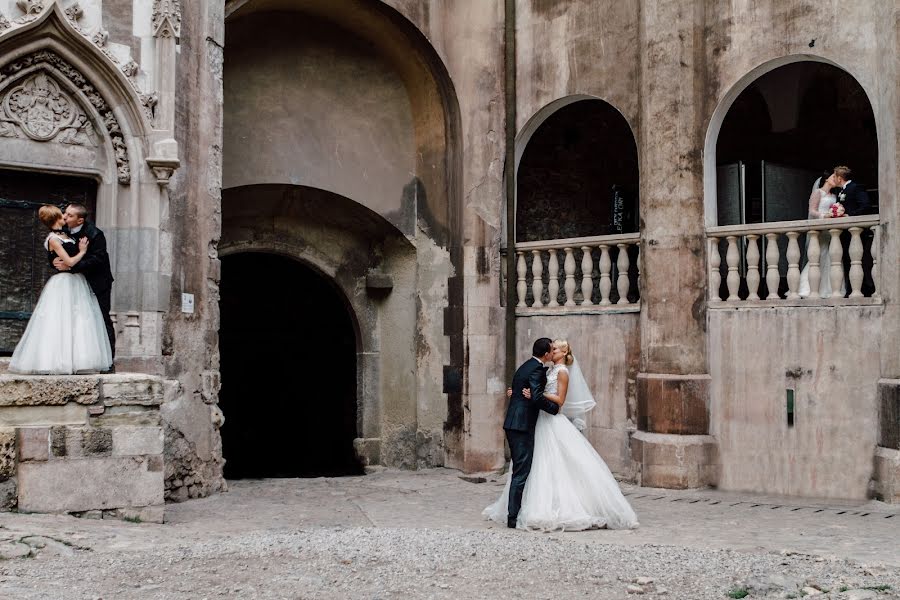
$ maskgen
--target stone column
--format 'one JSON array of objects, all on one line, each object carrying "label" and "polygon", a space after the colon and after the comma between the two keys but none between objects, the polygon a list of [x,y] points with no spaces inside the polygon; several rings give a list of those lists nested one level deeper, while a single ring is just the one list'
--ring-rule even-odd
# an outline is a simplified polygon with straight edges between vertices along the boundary
[{"label": "stone column", "polygon": [[900,200],[897,196],[898,176],[898,149],[900,145],[900,91],[897,86],[898,68],[897,53],[900,49],[900,38],[897,34],[900,16],[890,5],[878,6],[875,38],[879,44],[879,60],[875,74],[876,96],[873,100],[879,143],[879,211],[882,229],[876,239],[880,245],[878,289],[884,302],[881,344],[881,378],[878,383],[879,428],[873,475],[876,496],[886,502],[900,503],[900,304],[900,267],[890,257],[896,257],[900,251],[897,229],[900,216]]},{"label": "stone column", "polygon": [[632,457],[640,463],[641,485],[672,488],[697,487],[715,483],[716,445],[709,433],[710,378],[706,350],[706,313],[707,279],[704,219],[702,156],[704,122],[699,109],[705,94],[705,67],[703,57],[703,3],[678,0],[661,0],[642,4],[641,19],[641,124],[639,137],[642,229],[641,246],[642,309],[641,316],[641,371],[637,379],[638,431],[632,438]]}]

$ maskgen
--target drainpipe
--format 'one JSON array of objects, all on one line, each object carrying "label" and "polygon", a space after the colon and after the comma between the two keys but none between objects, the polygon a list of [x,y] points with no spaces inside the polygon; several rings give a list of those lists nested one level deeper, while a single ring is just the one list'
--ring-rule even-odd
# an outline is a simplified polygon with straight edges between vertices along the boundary
[{"label": "drainpipe", "polygon": [[516,365],[516,318],[515,314],[517,301],[516,286],[517,281],[516,270],[515,196],[516,192],[515,154],[516,130],[516,0],[505,0],[505,55],[504,59],[505,81],[505,171],[504,176],[506,188],[506,242],[507,250],[506,261],[507,265],[505,326],[506,352],[505,361],[506,383],[510,384]]}]

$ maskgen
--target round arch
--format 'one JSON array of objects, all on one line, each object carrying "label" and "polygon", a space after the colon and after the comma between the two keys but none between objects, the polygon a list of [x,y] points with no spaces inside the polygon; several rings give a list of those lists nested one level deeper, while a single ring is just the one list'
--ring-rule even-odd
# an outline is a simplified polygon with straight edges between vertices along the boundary
[{"label": "round arch", "polygon": [[[822,63],[839,69],[852,77],[865,93],[870,106],[874,112],[875,105],[872,101],[873,95],[851,70],[832,60],[821,56],[809,54],[798,54],[785,56],[766,61],[748,72],[730,87],[718,103],[710,118],[704,143],[703,155],[704,175],[704,205],[705,223],[707,227],[715,227],[718,223],[717,188],[717,145],[722,126],[730,110],[740,95],[752,84],[767,74],[781,67],[802,62]],[[879,129],[876,115],[876,136]]]},{"label": "round arch", "polygon": [[[633,126],[619,108],[605,99],[597,96],[585,94],[575,94],[555,100],[541,108],[529,118],[517,136],[515,154],[516,195],[514,199],[514,213],[519,221],[522,207],[519,191],[522,184],[522,167],[530,145],[543,135],[549,134],[546,128],[552,122],[559,119],[562,115],[582,108],[585,113],[579,118],[602,117],[603,125],[610,128],[616,137],[632,147],[626,162],[630,162],[633,176],[628,178],[634,180],[629,182],[633,187],[634,209],[636,214],[639,206],[639,162],[637,154],[637,145]],[[637,230],[637,213],[633,230]],[[573,235],[564,237],[581,237],[581,235]],[[521,232],[517,231],[515,236],[519,237]],[[605,159],[600,155],[600,161]],[[508,224],[504,222],[504,229]],[[611,119],[611,123],[605,121]]]}]

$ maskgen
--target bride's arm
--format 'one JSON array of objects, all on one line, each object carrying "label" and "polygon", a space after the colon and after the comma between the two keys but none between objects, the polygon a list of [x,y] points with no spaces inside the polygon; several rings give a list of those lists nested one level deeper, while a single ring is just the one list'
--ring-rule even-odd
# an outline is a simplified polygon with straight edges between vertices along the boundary
[{"label": "bride's arm", "polygon": [[567,393],[569,380],[568,372],[564,370],[560,370],[558,377],[557,394],[554,394],[544,391],[544,397],[562,407],[565,401]]},{"label": "bride's arm", "polygon": [[819,203],[823,193],[823,189],[815,189],[810,196],[808,210],[808,219],[817,219],[822,218],[822,214],[818,210]]},{"label": "bride's arm", "polygon": [[54,236],[50,236],[48,243],[49,246],[64,263],[67,267],[71,267],[79,262],[86,252],[87,247],[86,238],[83,238],[86,243],[79,243],[79,253],[74,256],[69,256],[63,247],[59,239]]}]

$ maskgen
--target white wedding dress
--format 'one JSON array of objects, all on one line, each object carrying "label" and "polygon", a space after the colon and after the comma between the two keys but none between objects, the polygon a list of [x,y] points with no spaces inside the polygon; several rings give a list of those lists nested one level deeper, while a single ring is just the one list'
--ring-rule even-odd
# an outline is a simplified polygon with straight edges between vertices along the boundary
[{"label": "white wedding dress", "polygon": [[[621,492],[617,482],[603,460],[586,439],[562,412],[554,416],[541,410],[536,427],[532,468],[524,489],[523,499],[517,523],[517,528],[545,531],[577,531],[595,528],[625,529],[638,527],[637,516]],[[507,520],[510,475],[499,499],[482,511],[485,518],[505,525]],[[555,394],[559,372],[568,369],[563,365],[554,365],[548,373],[546,391]]]},{"label": "white wedding dress", "polygon": [[[827,232],[819,231],[820,250],[819,265],[820,272],[819,293],[821,297],[830,297],[832,293],[830,278],[830,267],[831,263],[829,250],[830,242],[830,237]],[[820,219],[830,212],[832,206],[837,200],[834,194],[821,194],[816,211],[810,210],[809,219]],[[801,271],[798,293],[803,299],[811,295],[811,287],[809,281],[809,261]],[[841,296],[846,292],[842,280]],[[809,244],[808,239],[806,246],[808,251]]]},{"label": "white wedding dress", "polygon": [[[13,353],[8,370],[13,373],[26,374],[73,374],[106,371],[112,366],[112,353],[102,314],[97,300],[84,276],[68,272],[61,272],[52,276],[45,285],[24,333]],[[44,244],[49,253],[49,240],[52,235],[61,241],[65,250],[72,256],[78,253],[77,245],[73,240],[51,233]]]}]

